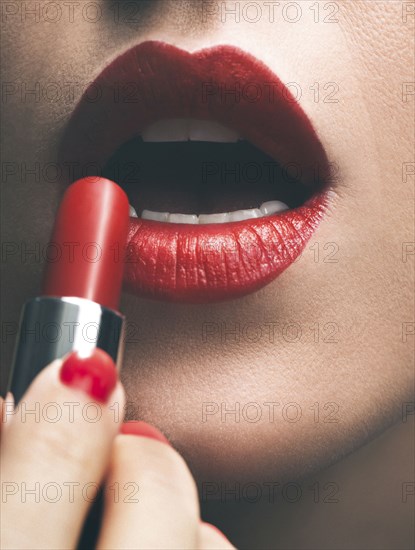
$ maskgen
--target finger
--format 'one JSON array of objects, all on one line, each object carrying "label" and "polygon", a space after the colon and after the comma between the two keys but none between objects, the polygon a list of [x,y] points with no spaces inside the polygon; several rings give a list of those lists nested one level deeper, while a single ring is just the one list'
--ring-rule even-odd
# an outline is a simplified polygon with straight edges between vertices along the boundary
[{"label": "finger", "polygon": [[5,399],[4,398],[0,396],[0,436],[1,438],[1,433],[3,426],[4,422],[3,417],[4,419],[4,403]]},{"label": "finger", "polygon": [[1,460],[3,493],[1,518],[2,524],[2,548],[18,548],[45,549],[74,548],[89,506],[104,474],[114,437],[118,433],[120,419],[114,416],[114,402],[119,411],[123,411],[124,401],[123,389],[118,381],[114,364],[108,355],[100,350],[95,350],[92,356],[84,359],[75,353],[62,360],[55,361],[38,375],[16,408],[13,419],[4,436],[1,452]]},{"label": "finger", "polygon": [[199,537],[198,550],[218,550],[222,549],[226,550],[235,548],[221,531],[213,525],[205,522],[201,522],[199,526]]},{"label": "finger", "polygon": [[4,432],[10,424],[14,413],[14,400],[13,396],[11,392],[7,392],[5,399],[1,398],[1,412],[0,416],[1,422],[1,432],[4,433]]},{"label": "finger", "polygon": [[[199,511],[196,487],[188,468],[181,456],[168,444],[162,434],[143,422],[129,422],[122,427],[123,433],[117,436],[114,442],[110,463],[110,471],[106,493],[104,521],[97,548],[106,549],[190,549],[194,550],[197,546]],[[108,489],[116,484],[119,488],[118,500],[114,498],[113,491]]]}]

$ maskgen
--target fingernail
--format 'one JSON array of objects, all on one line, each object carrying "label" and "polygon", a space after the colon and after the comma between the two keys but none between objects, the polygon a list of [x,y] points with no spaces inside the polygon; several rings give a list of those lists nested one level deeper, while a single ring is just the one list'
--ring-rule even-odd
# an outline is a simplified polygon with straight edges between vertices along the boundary
[{"label": "fingernail", "polygon": [[64,361],[61,367],[60,374],[60,380],[66,385],[83,391],[95,400],[105,403],[116,386],[117,380],[117,373],[115,365],[112,359],[107,353],[100,349],[96,348],[89,356],[85,357],[81,356],[76,352],[71,353]]},{"label": "fingernail", "polygon": [[133,435],[145,437],[159,441],[168,445],[170,444],[166,437],[155,427],[143,421],[129,421],[124,423],[121,427],[120,433],[128,435]]}]

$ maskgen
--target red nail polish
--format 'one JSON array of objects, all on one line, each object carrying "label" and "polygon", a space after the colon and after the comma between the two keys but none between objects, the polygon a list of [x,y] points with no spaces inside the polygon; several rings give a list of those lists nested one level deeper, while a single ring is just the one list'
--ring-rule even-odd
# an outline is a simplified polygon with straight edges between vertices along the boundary
[{"label": "red nail polish", "polygon": [[128,435],[135,435],[150,438],[164,443],[170,445],[169,441],[167,439],[158,429],[151,425],[143,421],[128,421],[123,424],[121,428],[120,433]]},{"label": "red nail polish", "polygon": [[63,362],[60,372],[60,378],[63,383],[74,388],[81,389],[95,400],[102,402],[106,402],[116,385],[117,381],[117,373],[115,365],[112,359],[107,353],[97,347],[88,357],[82,357],[76,352],[71,353]]}]

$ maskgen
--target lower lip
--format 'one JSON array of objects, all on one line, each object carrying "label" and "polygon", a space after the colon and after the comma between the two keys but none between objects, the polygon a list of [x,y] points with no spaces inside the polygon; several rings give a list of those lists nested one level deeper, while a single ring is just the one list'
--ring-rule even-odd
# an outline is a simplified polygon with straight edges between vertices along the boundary
[{"label": "lower lip", "polygon": [[124,280],[128,291],[140,296],[178,302],[203,303],[238,298],[260,289],[278,276],[298,258],[316,229],[326,210],[328,201],[327,192],[320,192],[299,208],[266,217],[230,223],[206,225],[195,225],[164,223],[131,217]]}]

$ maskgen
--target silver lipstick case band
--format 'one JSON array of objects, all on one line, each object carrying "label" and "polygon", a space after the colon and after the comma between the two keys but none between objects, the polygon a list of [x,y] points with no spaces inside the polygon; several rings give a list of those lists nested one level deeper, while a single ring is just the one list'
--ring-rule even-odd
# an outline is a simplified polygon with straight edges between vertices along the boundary
[{"label": "silver lipstick case band", "polygon": [[53,360],[60,358],[70,352],[76,351],[83,355],[87,355],[96,348],[100,348],[110,355],[119,369],[122,359],[125,325],[125,318],[120,313],[87,299],[72,297],[37,297],[27,302],[23,308],[13,364],[10,379],[9,387],[14,396],[16,402],[18,402],[36,375]]}]

